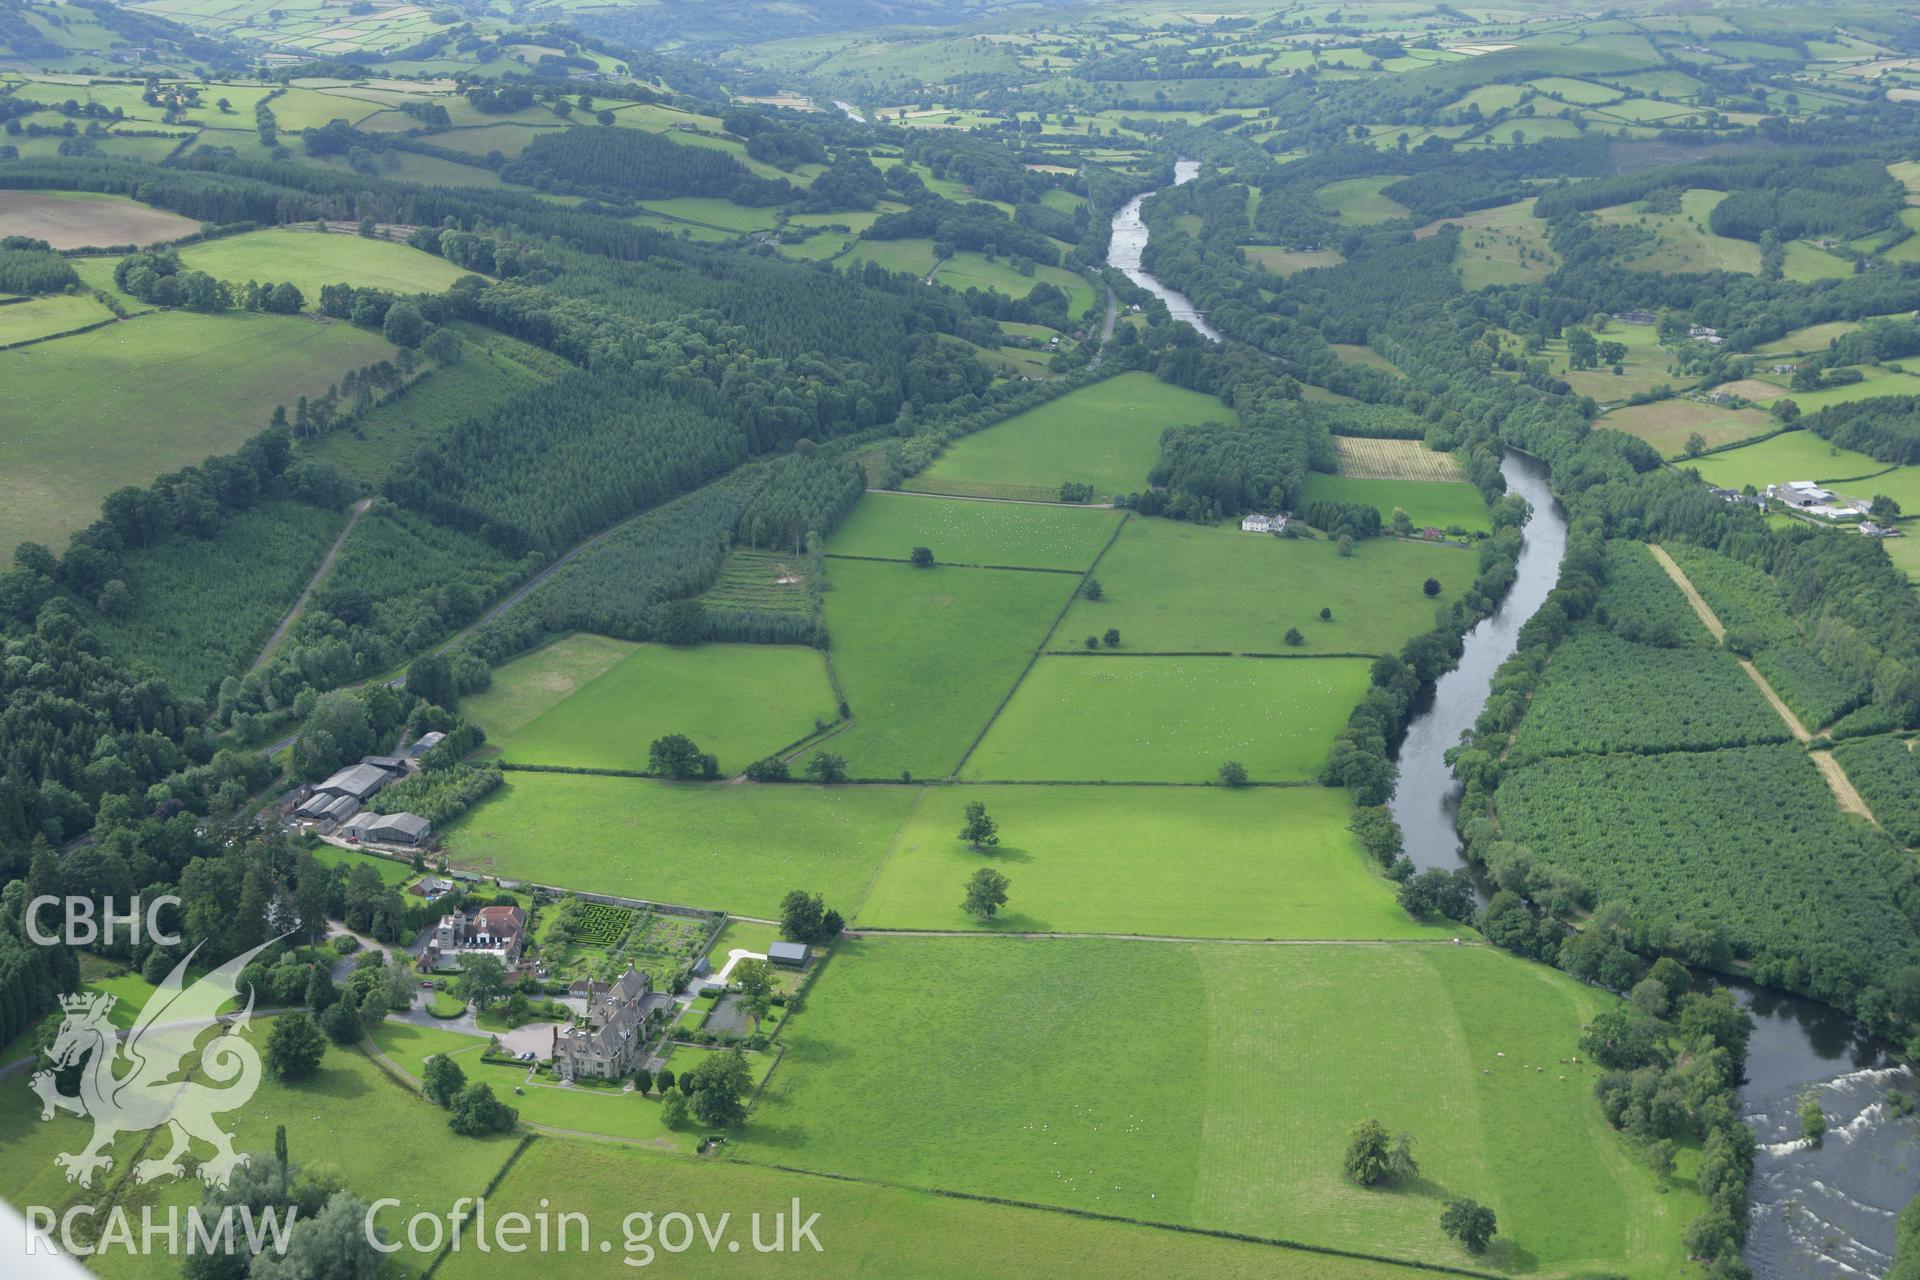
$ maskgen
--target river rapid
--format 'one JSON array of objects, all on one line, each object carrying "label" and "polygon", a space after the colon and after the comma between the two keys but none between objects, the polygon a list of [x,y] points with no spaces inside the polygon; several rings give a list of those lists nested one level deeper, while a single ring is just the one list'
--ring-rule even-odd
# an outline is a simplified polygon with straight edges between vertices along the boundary
[{"label": "river rapid", "polygon": [[[1920,1120],[1895,1117],[1888,1103],[1894,1093],[1915,1094],[1914,1076],[1845,1016],[1827,1006],[1738,983],[1728,983],[1756,1021],[1741,1095],[1743,1115],[1759,1140],[1746,1261],[1758,1280],[1818,1280],[1883,1275],[1891,1261],[1895,1215],[1920,1189]],[[1460,790],[1443,757],[1473,724],[1490,691],[1493,674],[1517,646],[1519,631],[1552,591],[1567,544],[1567,517],[1549,489],[1546,465],[1510,450],[1501,465],[1509,490],[1526,498],[1531,510],[1513,587],[1495,612],[1467,633],[1461,663],[1439,679],[1417,713],[1398,752],[1399,780],[1390,808],[1404,833],[1407,854],[1417,866],[1450,869],[1466,865],[1457,827]],[[1214,342],[1224,342],[1187,297],[1145,272],[1140,263],[1150,234],[1140,214],[1148,193],[1130,199],[1113,217],[1107,263],[1164,301],[1172,315]],[[1808,1091],[1817,1095],[1830,1123],[1824,1141],[1815,1148],[1798,1139],[1797,1102]],[[1199,162],[1182,159],[1175,164],[1175,186],[1197,177]],[[1462,572],[1474,568],[1462,551]]]}]

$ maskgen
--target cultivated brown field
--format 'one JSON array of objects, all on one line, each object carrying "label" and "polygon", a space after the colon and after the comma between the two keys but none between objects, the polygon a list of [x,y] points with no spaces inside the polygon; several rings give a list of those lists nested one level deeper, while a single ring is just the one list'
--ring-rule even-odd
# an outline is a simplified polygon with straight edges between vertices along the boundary
[{"label": "cultivated brown field", "polygon": [[1435,481],[1459,481],[1464,479],[1464,472],[1453,455],[1432,451],[1418,440],[1380,439],[1335,436],[1334,443],[1339,459],[1339,474],[1358,479]]},{"label": "cultivated brown field", "polygon": [[47,241],[56,249],[150,244],[194,233],[200,229],[199,222],[123,198],[96,193],[19,190],[0,190],[0,236],[20,235]]}]

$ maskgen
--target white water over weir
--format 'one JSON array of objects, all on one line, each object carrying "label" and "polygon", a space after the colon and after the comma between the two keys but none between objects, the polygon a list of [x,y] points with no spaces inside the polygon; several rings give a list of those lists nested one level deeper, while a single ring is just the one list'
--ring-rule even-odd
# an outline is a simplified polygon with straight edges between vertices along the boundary
[{"label": "white water over weir", "polygon": [[[1188,297],[1142,270],[1142,255],[1149,239],[1149,231],[1141,218],[1141,205],[1152,193],[1144,193],[1129,200],[1113,217],[1107,265],[1119,270],[1137,285],[1157,296],[1165,303],[1174,319],[1185,322],[1213,342],[1224,342],[1224,336],[1210,326]],[[1196,178],[1201,167],[1198,161],[1178,160],[1175,165],[1174,185],[1181,185]]]},{"label": "white water over weir", "polygon": [[[1740,1094],[1742,1115],[1759,1140],[1744,1259],[1758,1280],[1848,1280],[1883,1276],[1891,1260],[1895,1215],[1920,1189],[1920,1120],[1898,1114],[1888,1099],[1916,1091],[1915,1076],[1846,1016],[1827,1005],[1723,979],[1706,979],[1728,984],[1756,1022]],[[1476,720],[1496,670],[1517,645],[1519,629],[1543,602],[1555,582],[1566,544],[1567,518],[1550,491],[1546,466],[1510,450],[1501,466],[1511,492],[1522,494],[1532,507],[1515,584],[1494,614],[1469,631],[1459,666],[1442,677],[1414,718],[1398,754],[1399,778],[1391,809],[1404,830],[1407,854],[1420,867],[1453,868],[1464,864],[1456,822],[1460,790],[1442,756]],[[1139,214],[1144,195],[1134,197],[1114,216],[1108,263],[1166,302],[1172,315],[1215,342],[1224,341],[1187,298],[1140,268],[1149,233]],[[1818,1098],[1830,1124],[1819,1147],[1800,1141],[1797,1103],[1808,1092]],[[1197,177],[1200,164],[1182,159],[1175,166],[1175,186]]]}]

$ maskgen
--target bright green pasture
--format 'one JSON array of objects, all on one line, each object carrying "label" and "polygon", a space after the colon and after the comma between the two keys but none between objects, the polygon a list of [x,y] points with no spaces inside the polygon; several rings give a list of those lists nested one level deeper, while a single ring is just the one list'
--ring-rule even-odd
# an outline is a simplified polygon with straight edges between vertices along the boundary
[{"label": "bright green pasture", "polygon": [[[525,1151],[488,1199],[489,1214],[581,1212],[614,1247],[605,1254],[592,1247],[565,1256],[566,1272],[583,1280],[611,1280],[636,1274],[631,1264],[650,1255],[625,1253],[619,1227],[629,1213],[667,1214],[698,1206],[711,1222],[730,1214],[733,1240],[751,1239],[749,1223],[757,1213],[770,1240],[773,1219],[799,1200],[802,1219],[819,1213],[814,1232],[822,1249],[753,1257],[751,1264],[725,1249],[651,1255],[676,1276],[728,1280],[765,1268],[796,1280],[840,1280],[851,1275],[946,1280],[994,1280],[1017,1273],[1043,1275],[1059,1280],[1110,1280],[1112,1276],[1193,1274],[1232,1280],[1418,1280],[1419,1273],[1387,1264],[939,1196],[913,1190],[814,1177],[727,1161],[693,1160],[631,1147],[541,1138]],[[448,1253],[436,1274],[448,1280],[547,1280],[558,1255],[488,1253],[468,1247]],[[964,1248],[929,1248],[933,1241],[965,1241]]]},{"label": "bright green pasture", "polygon": [[1464,528],[1470,531],[1490,529],[1489,511],[1478,488],[1466,482],[1360,479],[1312,472],[1308,477],[1302,505],[1321,500],[1367,503],[1380,511],[1384,521],[1390,522],[1395,507],[1406,510],[1416,527]]},{"label": "bright green pasture", "polygon": [[929,238],[912,238],[908,239],[878,241],[859,240],[842,261],[843,267],[872,262],[891,272],[906,272],[924,277],[934,269],[937,261],[933,253],[933,241]]},{"label": "bright green pasture", "polygon": [[[1347,829],[1353,810],[1345,791],[1316,787],[1222,789],[1206,788],[965,785],[927,789],[854,920],[862,928],[1087,932],[1246,938],[1379,939],[1458,933],[1458,928],[1420,925],[1400,909],[1387,882]],[[961,908],[962,886],[979,866],[993,866],[1012,882],[1008,909],[986,926]],[[1000,844],[977,853],[959,837],[964,803],[980,800],[1000,826]]]},{"label": "bright green pasture", "polygon": [[514,735],[611,669],[639,647],[631,642],[580,632],[553,641],[494,670],[488,690],[461,699],[461,713],[483,727],[496,741]]},{"label": "bright green pasture", "polygon": [[960,772],[964,779],[990,781],[1199,782],[1213,781],[1223,760],[1239,760],[1254,781],[1301,781],[1317,776],[1335,735],[1368,687],[1370,662],[1362,658],[1302,660],[1220,657],[1050,655],[1038,661]]},{"label": "bright green pasture", "polygon": [[[1458,599],[1477,574],[1473,555],[1457,547],[1387,538],[1361,540],[1350,558],[1341,558],[1331,538],[1295,539],[1138,516],[1130,521],[1094,571],[1104,590],[1101,601],[1076,599],[1051,648],[1076,648],[1086,635],[1119,629],[1125,651],[1331,654],[1396,652],[1410,638],[1431,629],[1435,606]],[[1305,644],[1295,651],[1283,643],[1288,628],[1300,630]],[[1422,586],[1429,576],[1443,584],[1438,598],[1426,597]],[[1320,620],[1321,608],[1331,609],[1331,621]]]},{"label": "bright green pasture", "polygon": [[315,859],[325,866],[347,866],[349,870],[363,865],[372,867],[384,884],[401,886],[419,878],[420,873],[414,872],[408,863],[330,844],[318,843],[312,849]]},{"label": "bright green pasture", "polygon": [[907,787],[672,783],[604,776],[508,772],[506,785],[444,833],[455,866],[580,889],[766,916],[776,915],[780,898],[795,886],[824,894],[830,903],[849,904],[858,900],[918,792]]},{"label": "bright green pasture", "polygon": [[[788,1052],[733,1148],[747,1160],[1044,1203],[1086,1211],[1256,1234],[1438,1263],[1533,1271],[1670,1277],[1684,1270],[1683,1227],[1702,1207],[1690,1181],[1691,1153],[1667,1195],[1606,1122],[1592,1096],[1593,1066],[1570,1064],[1583,1023],[1611,999],[1554,971],[1486,948],[1420,944],[1268,946],[1089,940],[866,938],[842,942],[783,1035]],[[1415,1136],[1421,1183],[1405,1191],[1362,1190],[1342,1180],[1339,1159],[1352,1126],[1369,1117]],[[1446,1196],[1469,1196],[1496,1211],[1501,1234],[1487,1258],[1472,1260],[1439,1232],[1437,1204]]]},{"label": "bright green pasture", "polygon": [[951,773],[1018,679],[1079,582],[1070,575],[943,566],[921,570],[907,565],[841,560],[831,562],[824,613],[833,641],[830,658],[852,712],[853,727],[826,740],[819,749],[844,756],[854,778],[940,778]]},{"label": "bright green pasture", "polygon": [[183,264],[227,281],[291,281],[304,293],[309,307],[316,307],[323,284],[345,283],[361,287],[376,286],[402,293],[440,292],[469,272],[438,256],[393,241],[336,233],[320,234],[309,229],[274,228],[203,242],[180,251]]},{"label": "bright green pasture", "polygon": [[1174,387],[1138,370],[1097,382],[953,443],[929,468],[905,483],[906,489],[1029,498],[1054,496],[1063,482],[1091,483],[1098,500],[1142,490],[1158,455],[1160,434],[1170,426],[1237,420],[1237,414],[1214,397]]},{"label": "bright green pasture", "polygon": [[[601,769],[646,770],[650,742],[667,734],[686,733],[705,751],[718,755],[722,771],[729,774],[814,732],[816,723],[837,719],[834,696],[820,651],[796,646],[709,644],[687,647],[637,643],[609,670],[583,683],[577,691],[514,732],[490,737],[506,760],[518,763]],[[535,654],[534,681],[551,666]],[[519,684],[510,664],[495,679]]]},{"label": "bright green pasture", "polygon": [[973,251],[961,251],[942,262],[935,276],[935,281],[961,291],[971,288],[996,291],[1014,298],[1023,298],[1041,283],[1053,284],[1068,296],[1068,316],[1074,320],[1083,316],[1094,303],[1094,291],[1084,277],[1063,268],[1044,266],[1036,267],[1033,276],[1023,275],[1005,258],[989,261],[984,254]]},{"label": "bright green pasture", "polygon": [[1874,366],[1862,366],[1858,371],[1864,375],[1860,382],[1833,386],[1806,392],[1789,391],[1783,388],[1780,395],[1791,399],[1807,414],[1833,405],[1880,397],[1920,395],[1920,375]]},{"label": "bright green pasture", "polygon": [[907,560],[915,546],[927,546],[941,563],[1085,570],[1111,537],[1122,513],[1104,509],[961,500],[888,493],[869,493],[827,542],[828,555]]},{"label": "bright green pasture", "polygon": [[0,415],[0,473],[7,477],[7,501],[0,505],[0,547],[31,538],[59,546],[67,534],[95,519],[106,493],[128,484],[145,487],[155,476],[230,451],[265,428],[275,405],[321,394],[347,371],[391,357],[396,349],[378,335],[342,323],[245,313],[211,316],[181,311],[156,313],[81,334],[0,353],[0,386],[4,386],[7,412]]},{"label": "bright green pasture", "polygon": [[1812,352],[1823,352],[1829,349],[1832,339],[1863,328],[1863,321],[1832,321],[1813,325],[1792,331],[1781,338],[1753,349],[1756,355],[1788,355]]},{"label": "bright green pasture", "polygon": [[1407,208],[1382,194],[1382,188],[1402,180],[1398,175],[1339,180],[1319,189],[1315,194],[1315,199],[1323,209],[1333,214],[1342,225],[1366,225],[1409,216]]},{"label": "bright green pasture", "polygon": [[1737,489],[1750,483],[1763,492],[1767,484],[1783,484],[1792,480],[1825,480],[1868,475],[1885,470],[1887,465],[1864,454],[1840,448],[1809,430],[1782,433],[1754,444],[1703,457],[1684,464],[1698,469],[1703,478],[1715,485]]},{"label": "bright green pasture", "polygon": [[64,333],[113,318],[113,314],[89,294],[61,294],[33,298],[23,302],[0,306],[0,347]]},{"label": "bright green pasture", "polygon": [[775,211],[769,208],[753,208],[737,205],[718,197],[689,197],[655,199],[641,202],[641,207],[667,216],[736,231],[770,230],[776,222]]}]

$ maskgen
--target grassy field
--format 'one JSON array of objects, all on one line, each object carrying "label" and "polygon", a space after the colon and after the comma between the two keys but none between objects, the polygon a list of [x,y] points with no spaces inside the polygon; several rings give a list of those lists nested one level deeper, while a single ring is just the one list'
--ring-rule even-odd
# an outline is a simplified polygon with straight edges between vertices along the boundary
[{"label": "grassy field", "polygon": [[783,893],[796,886],[823,893],[833,904],[857,901],[917,794],[906,787],[684,784],[580,775],[509,773],[506,785],[445,832],[455,866],[582,889],[764,916],[775,915]]},{"label": "grassy field", "polygon": [[291,281],[304,293],[309,309],[317,307],[321,286],[336,283],[382,287],[401,294],[442,291],[468,272],[444,259],[400,243],[348,234],[320,234],[308,228],[271,228],[196,244],[181,251],[183,264],[227,281]]},{"label": "grassy field", "polygon": [[1718,235],[1710,231],[1707,223],[1713,209],[1727,193],[1703,189],[1688,189],[1683,196],[1680,214],[1647,213],[1639,203],[1601,209],[1594,214],[1602,223],[1640,226],[1653,233],[1655,239],[1648,248],[1622,262],[1628,269],[1653,272],[1705,272],[1719,270],[1757,274],[1760,264],[1757,244]]},{"label": "grassy field", "polygon": [[[1530,1271],[1670,1276],[1683,1267],[1682,1229],[1701,1204],[1684,1172],[1664,1196],[1597,1110],[1589,1065],[1554,1065],[1573,1051],[1583,1022],[1610,999],[1555,972],[1481,947],[1187,945],[1149,942],[870,938],[843,942],[810,991],[807,1010],[787,1028],[787,1055],[736,1143],[747,1159],[1175,1223],[1250,1232],[1433,1262]],[[1421,1184],[1408,1191],[1364,1191],[1342,1181],[1338,1162],[1350,1128],[1366,1117],[1414,1135],[1421,1160]],[[1439,1198],[1469,1195],[1497,1212],[1502,1236],[1476,1264],[1438,1233]],[[1155,992],[1150,1026],[1129,1012]]]},{"label": "grassy field", "polygon": [[1812,325],[1790,332],[1779,339],[1754,348],[1754,355],[1787,355],[1827,351],[1833,339],[1863,328],[1863,321],[1834,321]]},{"label": "grassy field", "polygon": [[906,239],[879,241],[859,240],[838,265],[845,267],[872,262],[889,271],[910,273],[922,277],[933,271],[937,261],[933,252],[933,241],[929,238],[911,238]]},{"label": "grassy field", "polygon": [[1052,283],[1068,296],[1068,316],[1074,320],[1082,318],[1094,304],[1094,290],[1085,278],[1064,268],[1039,266],[1031,276],[1021,274],[1004,257],[989,261],[983,253],[963,249],[942,262],[934,276],[935,282],[963,292],[970,288],[995,291],[1013,298],[1023,298],[1041,283]]},{"label": "grassy field", "polygon": [[1370,504],[1381,512],[1383,519],[1390,522],[1395,508],[1406,510],[1416,527],[1458,528],[1470,531],[1491,529],[1489,511],[1478,488],[1463,481],[1383,480],[1311,473],[1305,486],[1304,504],[1325,500]]},{"label": "grassy field", "polygon": [[119,196],[93,192],[0,190],[0,237],[16,235],[45,240],[56,249],[148,244],[192,234],[200,230],[199,222]]},{"label": "grassy field", "polygon": [[1428,449],[1422,441],[1335,436],[1333,442],[1339,465],[1339,475],[1356,479],[1389,480],[1456,481],[1464,479],[1464,472],[1457,459],[1451,454]]},{"label": "grassy field", "polygon": [[1737,488],[1750,484],[1763,491],[1766,485],[1802,479],[1824,480],[1867,475],[1886,470],[1886,465],[1866,455],[1837,447],[1809,430],[1787,432],[1747,446],[1704,457],[1685,464],[1697,468],[1705,479],[1718,486]]},{"label": "grassy field", "polygon": [[852,728],[827,740],[822,749],[844,756],[856,778],[943,777],[950,773],[1016,681],[1078,583],[1067,575],[943,567],[920,569],[902,565],[843,560],[832,562],[824,613],[834,639],[831,660],[854,716]]},{"label": "grassy field", "polygon": [[1620,431],[1647,441],[1665,458],[1678,458],[1683,454],[1688,438],[1699,433],[1709,449],[1771,432],[1780,424],[1770,415],[1755,409],[1731,409],[1700,401],[1679,398],[1614,409],[1596,420],[1596,426]]},{"label": "grassy field", "polygon": [[1259,266],[1271,274],[1286,277],[1303,270],[1338,265],[1346,260],[1337,250],[1290,250],[1275,246],[1259,246],[1250,245],[1242,247],[1247,262]]},{"label": "grassy field", "polygon": [[[703,1246],[663,1258],[676,1277],[736,1277],[752,1269],[800,1280],[868,1276],[912,1276],[927,1280],[987,1280],[1030,1271],[1063,1280],[1107,1280],[1116,1274],[1161,1275],[1190,1272],[1228,1280],[1417,1280],[1419,1273],[1387,1264],[1291,1250],[1009,1206],[966,1201],[899,1188],[860,1184],[713,1160],[689,1160],[632,1148],[540,1138],[524,1153],[488,1200],[490,1213],[585,1212],[600,1235],[613,1237],[612,1251],[576,1250],[564,1261],[569,1275],[598,1280],[635,1274],[626,1260],[663,1259],[656,1244],[636,1245],[630,1255],[617,1231],[628,1213],[667,1214],[699,1205],[711,1222],[730,1213],[734,1242],[751,1236],[748,1224],[757,1213],[770,1240],[773,1220],[798,1199],[802,1218],[819,1213],[815,1231],[822,1249],[758,1256],[748,1265],[724,1247],[711,1253]],[[551,1275],[556,1255],[481,1253],[469,1247],[449,1254],[436,1274],[446,1280],[533,1280]],[[929,1241],[965,1241],[964,1248],[929,1248]]]},{"label": "grassy field", "polygon": [[1790,398],[1807,414],[1829,406],[1877,397],[1920,395],[1920,376],[1875,366],[1859,367],[1863,377],[1860,382],[1821,388],[1813,391],[1793,392],[1781,387],[1776,397]]},{"label": "grassy field", "polygon": [[915,546],[927,546],[941,563],[1084,570],[1089,567],[1111,536],[1122,514],[1111,510],[937,499],[900,494],[872,493],[865,496],[827,543],[827,554],[906,560]]},{"label": "grassy field", "polygon": [[1336,181],[1318,190],[1314,196],[1322,208],[1333,214],[1342,225],[1366,225],[1409,216],[1406,207],[1380,193],[1381,189],[1400,180],[1399,176],[1377,176]]},{"label": "grassy field", "polygon": [[317,843],[311,848],[316,860],[325,866],[345,866],[350,869],[363,865],[372,867],[385,884],[403,886],[419,878],[420,873],[413,871],[408,863],[323,843]]},{"label": "grassy field", "polygon": [[1222,657],[1054,656],[1037,663],[960,772],[967,780],[1016,781],[1197,782],[1213,781],[1223,760],[1238,760],[1254,781],[1300,781],[1317,776],[1334,736],[1367,688],[1369,662],[1361,658],[1292,660]]},{"label": "grassy field", "polygon": [[[329,1047],[314,1077],[292,1086],[267,1076],[247,1104],[219,1118],[240,1152],[273,1152],[276,1126],[286,1126],[291,1160],[311,1173],[330,1171],[363,1200],[391,1197],[401,1201],[378,1220],[384,1228],[422,1210],[443,1216],[457,1197],[479,1195],[506,1160],[516,1139],[508,1134],[479,1139],[457,1136],[447,1127],[445,1111],[400,1086],[360,1051]],[[126,1208],[137,1224],[141,1205],[152,1205],[163,1222],[169,1207],[200,1203],[201,1185],[196,1177],[136,1185],[128,1174],[139,1141],[136,1135],[120,1136],[106,1192],[98,1182],[91,1192],[66,1183],[53,1158],[57,1151],[80,1151],[92,1129],[90,1122],[61,1113],[51,1123],[39,1121],[40,1105],[23,1073],[8,1077],[0,1088],[0,1138],[9,1154],[2,1190],[14,1204],[92,1204],[104,1220],[108,1201]],[[152,1275],[152,1262],[123,1252],[109,1256],[106,1275]],[[246,1037],[257,1048],[265,1043],[273,1020],[256,1016]],[[394,1258],[416,1275],[429,1259],[403,1252]],[[212,1150],[195,1143],[192,1156],[204,1159]]]},{"label": "grassy field", "polygon": [[97,518],[101,499],[118,486],[148,484],[155,476],[227,452],[265,428],[275,405],[321,394],[346,371],[388,358],[397,350],[378,335],[348,325],[247,313],[214,316],[163,311],[89,332],[0,353],[0,385],[5,385],[8,412],[0,418],[0,472],[7,476],[8,501],[0,508],[0,547],[31,538],[59,546],[65,535]]},{"label": "grassy field", "polygon": [[[1400,910],[1387,883],[1347,829],[1352,809],[1344,791],[1316,787],[1216,789],[1137,787],[966,786],[926,790],[853,922],[862,928],[1132,933],[1195,937],[1365,939],[1442,936],[1459,929],[1422,925]],[[961,910],[962,886],[978,866],[995,866],[1011,880],[1009,906],[988,926]],[[959,836],[965,802],[980,800],[1001,827],[1000,845],[976,854]]]},{"label": "grassy field", "polygon": [[1453,266],[1464,287],[1470,291],[1500,285],[1527,284],[1544,279],[1559,267],[1559,257],[1548,244],[1545,224],[1533,216],[1533,198],[1434,222],[1414,232],[1417,239],[1435,234],[1449,223],[1462,229],[1455,249]]},{"label": "grassy field", "polygon": [[1545,354],[1555,374],[1564,379],[1577,394],[1589,396],[1602,403],[1617,402],[1660,385],[1684,384],[1688,379],[1669,373],[1667,353],[1659,346],[1657,326],[1610,321],[1605,330],[1594,334],[1599,342],[1616,342],[1626,347],[1627,355],[1620,363],[1621,373],[1615,374],[1609,364],[1592,369],[1573,370],[1568,362],[1565,339],[1554,339],[1548,343]]},{"label": "grassy field", "polygon": [[[579,682],[573,691],[511,732],[500,731],[475,708],[471,712],[507,761],[575,768],[646,770],[650,742],[669,733],[683,733],[718,758],[726,775],[813,733],[816,723],[837,719],[836,701],[819,651],[795,646],[720,644],[680,647],[648,643],[623,645],[624,653],[610,667]],[[589,639],[578,652],[571,652],[576,636],[535,654],[500,669],[487,697],[522,706],[565,680],[555,678],[571,664],[590,665],[603,654],[608,641]]]},{"label": "grassy field", "polygon": [[113,313],[90,295],[76,293],[44,296],[0,307],[0,347],[67,332],[113,318]]},{"label": "grassy field", "polygon": [[1137,370],[1100,381],[953,443],[937,461],[902,487],[921,491],[1031,498],[1054,496],[1062,482],[1091,483],[1098,500],[1141,490],[1157,457],[1160,434],[1169,426],[1238,419],[1232,410],[1213,397],[1171,386]]},{"label": "grassy field", "polygon": [[489,689],[461,699],[461,714],[481,725],[496,739],[511,737],[609,670],[639,647],[632,643],[582,632],[560,638],[495,669]]},{"label": "grassy field", "polygon": [[[1288,539],[1166,520],[1132,519],[1097,567],[1103,600],[1076,599],[1057,635],[1054,649],[1075,648],[1086,634],[1103,635],[1110,626],[1122,631],[1123,651],[1277,653],[1395,653],[1407,639],[1431,628],[1434,608],[1460,596],[1477,572],[1472,555],[1455,548],[1391,539],[1362,540],[1352,558],[1341,558],[1331,539]],[[1282,640],[1290,626],[1305,634],[1305,647],[1291,651]],[[1443,583],[1440,597],[1430,600],[1421,589],[1429,575]],[[1318,618],[1323,607],[1333,611],[1330,622]]]}]

